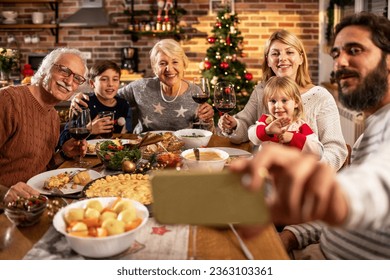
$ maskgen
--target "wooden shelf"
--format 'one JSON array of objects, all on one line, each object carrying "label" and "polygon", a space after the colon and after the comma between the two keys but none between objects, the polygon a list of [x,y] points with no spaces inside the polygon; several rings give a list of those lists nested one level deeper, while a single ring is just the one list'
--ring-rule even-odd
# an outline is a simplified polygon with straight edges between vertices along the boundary
[{"label": "wooden shelf", "polygon": [[[24,29],[50,29],[53,36],[55,36],[55,42],[58,43],[59,35],[59,25],[57,24],[21,24],[15,23],[17,24],[0,24],[0,29],[6,29],[8,30],[13,29],[17,30]],[[58,8],[59,10],[59,3],[63,1],[61,0],[0,0],[0,4],[8,3],[11,4],[27,3],[42,4],[50,4],[50,7],[54,13],[55,22],[58,22],[59,13]]]}]

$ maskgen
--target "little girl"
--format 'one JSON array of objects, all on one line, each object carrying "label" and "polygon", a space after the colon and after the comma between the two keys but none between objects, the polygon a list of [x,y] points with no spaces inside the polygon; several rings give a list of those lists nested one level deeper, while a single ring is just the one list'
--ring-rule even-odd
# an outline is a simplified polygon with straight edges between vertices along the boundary
[{"label": "little girl", "polygon": [[263,102],[264,106],[268,108],[270,115],[263,114],[257,122],[248,129],[248,134],[249,138],[253,144],[258,145],[268,141],[279,143],[297,148],[303,151],[317,155],[321,159],[323,152],[323,146],[317,136],[303,119],[303,107],[300,94],[298,87],[294,81],[287,77],[281,77],[273,76],[266,84],[264,90]]}]

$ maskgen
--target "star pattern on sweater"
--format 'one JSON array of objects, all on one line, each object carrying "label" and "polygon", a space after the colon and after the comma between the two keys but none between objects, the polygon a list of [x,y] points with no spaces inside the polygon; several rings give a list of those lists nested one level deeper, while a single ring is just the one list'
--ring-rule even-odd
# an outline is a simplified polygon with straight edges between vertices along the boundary
[{"label": "star pattern on sweater", "polygon": [[163,114],[163,110],[167,109],[166,108],[162,106],[161,105],[160,101],[157,105],[153,104],[152,104],[155,109],[154,110],[155,113],[158,113],[162,115]]},{"label": "star pattern on sweater", "polygon": [[185,116],[184,114],[187,110],[188,112],[188,109],[184,109],[182,105],[181,108],[178,110],[173,110],[176,111],[178,113],[176,117],[180,117],[180,116],[184,118]]},{"label": "star pattern on sweater", "polygon": [[153,122],[147,118],[149,117],[147,115],[144,119],[143,117],[143,122],[146,127],[149,127],[149,124]]}]

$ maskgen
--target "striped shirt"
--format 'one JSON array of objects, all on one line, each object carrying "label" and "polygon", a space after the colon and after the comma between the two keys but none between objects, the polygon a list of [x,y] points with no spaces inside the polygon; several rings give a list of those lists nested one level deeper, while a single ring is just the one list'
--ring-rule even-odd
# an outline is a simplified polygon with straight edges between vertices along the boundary
[{"label": "striped shirt", "polygon": [[311,243],[319,241],[322,251],[327,259],[390,259],[390,103],[365,120],[365,131],[353,146],[351,166],[343,170],[337,174],[337,179],[346,195],[349,205],[349,216],[344,226],[339,228],[328,227],[320,223],[312,223],[290,226],[284,228],[293,232],[297,238],[301,249]]}]

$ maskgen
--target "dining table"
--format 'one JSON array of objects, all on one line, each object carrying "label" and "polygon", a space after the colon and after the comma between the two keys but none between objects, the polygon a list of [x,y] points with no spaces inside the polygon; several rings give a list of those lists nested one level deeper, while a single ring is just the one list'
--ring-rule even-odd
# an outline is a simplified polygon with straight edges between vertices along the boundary
[{"label": "dining table", "polygon": [[[279,237],[279,235],[274,225],[271,222],[263,226],[260,233],[250,238],[237,238],[234,231],[228,227],[215,227],[199,225],[196,226],[188,225],[187,242],[183,243],[187,245],[187,248],[177,248],[186,254],[185,259],[214,260],[243,260],[248,259],[248,255],[244,251],[240,241],[243,241],[246,247],[256,260],[285,260],[289,258]],[[50,229],[55,232],[52,225],[52,219],[46,211],[37,224],[27,227],[18,227],[11,223],[4,213],[0,214],[0,259],[5,260],[16,260],[25,259],[25,257],[43,237]],[[253,145],[249,142],[235,144],[231,143],[228,138],[214,134],[208,143],[208,147],[224,147],[240,149],[249,152],[253,152]],[[103,167],[97,156],[86,156],[85,159],[94,170],[98,171],[102,171]],[[73,159],[65,162],[58,168],[66,168],[73,167],[75,162]],[[113,135],[123,139],[134,139],[134,134]],[[171,230],[181,225],[170,225]],[[176,259],[173,255],[172,259]]]}]

